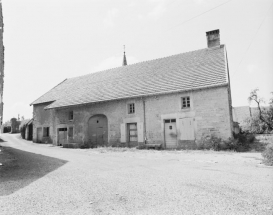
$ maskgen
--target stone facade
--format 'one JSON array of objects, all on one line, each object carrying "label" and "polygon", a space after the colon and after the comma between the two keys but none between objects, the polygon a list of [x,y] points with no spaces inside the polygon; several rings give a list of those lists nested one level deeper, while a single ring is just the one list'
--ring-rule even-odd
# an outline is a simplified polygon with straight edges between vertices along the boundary
[{"label": "stone facade", "polygon": [[[76,143],[79,145],[90,145],[90,136],[88,122],[91,117],[97,115],[103,115],[107,117],[108,145],[117,145],[121,143],[125,145],[130,146],[146,143],[161,144],[166,147],[165,127],[164,126],[167,119],[174,119],[176,123],[175,137],[176,141],[176,148],[195,148],[197,143],[205,136],[210,135],[214,135],[223,139],[229,139],[232,135],[232,117],[230,93],[228,85],[224,86],[184,92],[167,94],[137,98],[101,102],[85,105],[79,105],[68,108],[51,109],[47,110],[43,108],[51,103],[34,104],[33,141],[39,143],[37,131],[44,131],[44,128],[49,127],[49,135],[42,138],[41,142],[50,142],[58,146],[58,132],[60,128],[72,128],[73,134],[66,137],[68,143]],[[181,120],[185,118],[189,118],[193,121],[194,139],[186,140],[182,138],[183,129],[181,127]],[[137,123],[137,130],[138,142],[134,143],[129,143],[128,138],[128,123]],[[182,108],[182,97],[190,97],[190,108]],[[135,113],[131,114],[128,113],[128,104],[134,103],[135,109]],[[73,120],[69,120],[69,113],[73,110]]]},{"label": "stone facade", "polygon": [[3,94],[4,76],[4,51],[3,38],[3,34],[4,28],[3,30],[4,25],[3,23],[2,8],[2,4],[0,1],[0,122],[2,126],[3,118]]}]

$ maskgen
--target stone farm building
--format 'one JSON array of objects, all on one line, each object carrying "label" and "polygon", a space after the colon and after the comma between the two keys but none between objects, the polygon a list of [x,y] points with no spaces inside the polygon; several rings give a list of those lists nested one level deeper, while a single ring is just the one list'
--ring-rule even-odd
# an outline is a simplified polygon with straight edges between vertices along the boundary
[{"label": "stone farm building", "polygon": [[227,55],[225,45],[220,45],[219,30],[206,32],[208,48],[143,62],[131,65],[127,65],[124,53],[124,66],[65,80],[32,103],[34,111],[33,132],[33,141],[47,143],[51,142],[56,145],[70,144],[78,146],[84,144],[92,147],[110,145],[114,146],[121,144],[128,146],[135,146],[141,144],[161,144],[166,148],[194,148],[202,138],[208,135],[214,135],[223,139],[231,138],[233,129],[231,99]]}]

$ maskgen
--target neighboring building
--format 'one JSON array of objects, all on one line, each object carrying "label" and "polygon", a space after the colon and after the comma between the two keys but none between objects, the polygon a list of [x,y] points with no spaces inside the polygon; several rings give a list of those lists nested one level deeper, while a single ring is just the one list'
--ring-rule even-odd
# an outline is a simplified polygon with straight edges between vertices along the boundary
[{"label": "neighboring building", "polygon": [[[246,119],[250,117],[257,116],[259,114],[259,110],[258,107],[240,106],[238,107],[232,107],[233,115],[233,120],[234,122],[238,122],[240,124],[244,124]],[[262,111],[267,110],[268,110],[268,106],[264,106],[260,108]]]},{"label": "neighboring building", "polygon": [[0,126],[2,125],[3,119],[3,93],[4,75],[4,53],[3,36],[4,26],[3,22],[2,9],[2,4],[0,0]]},{"label": "neighboring building", "polygon": [[128,146],[134,146],[145,143],[151,144],[156,143],[166,148],[195,148],[204,136],[214,135],[223,139],[231,138],[233,128],[231,99],[227,55],[225,45],[220,45],[219,30],[207,32],[208,48],[130,65],[126,65],[126,59],[122,61],[124,66],[65,80],[32,103],[34,116],[33,127],[33,142],[51,142],[56,145],[62,145],[67,143],[84,144],[91,146],[117,145],[121,143]]},{"label": "neighboring building", "polygon": [[19,127],[20,127],[21,122],[18,118],[18,121],[16,118],[12,118],[10,121],[11,125],[11,132],[9,133],[19,133],[20,131]]},{"label": "neighboring building", "polygon": [[241,106],[239,107],[234,107],[232,108],[233,114],[233,121],[239,123],[239,124],[243,124],[245,119],[246,119],[251,116],[251,107],[247,106]]},{"label": "neighboring building", "polygon": [[[233,121],[238,123],[240,127],[241,126],[244,126],[246,124],[246,120],[251,117],[257,116],[259,114],[259,110],[258,107],[240,106],[238,107],[232,107],[233,117]],[[261,109],[262,111],[267,110],[268,110],[269,107],[267,106],[262,106]]]},{"label": "neighboring building", "polygon": [[33,138],[33,119],[29,120],[25,125],[25,139],[28,140],[32,140]]},{"label": "neighboring building", "polygon": [[3,123],[1,127],[1,133],[10,133],[11,131],[11,122],[9,121],[4,123]]}]

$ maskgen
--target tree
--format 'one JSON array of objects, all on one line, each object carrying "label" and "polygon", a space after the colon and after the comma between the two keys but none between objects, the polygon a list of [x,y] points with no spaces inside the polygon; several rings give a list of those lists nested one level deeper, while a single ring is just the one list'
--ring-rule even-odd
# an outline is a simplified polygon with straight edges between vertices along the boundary
[{"label": "tree", "polygon": [[[250,103],[254,101],[257,105],[258,109],[258,116],[254,116],[249,119],[249,123],[255,127],[259,128],[259,133],[268,132],[272,131],[273,129],[273,97],[270,100],[269,105],[271,105],[267,108],[263,108],[262,109],[261,104],[264,103],[264,99],[259,96],[258,93],[259,89],[257,88],[250,92],[250,97],[249,95],[248,100]],[[271,92],[272,96],[273,96],[273,92]]]}]

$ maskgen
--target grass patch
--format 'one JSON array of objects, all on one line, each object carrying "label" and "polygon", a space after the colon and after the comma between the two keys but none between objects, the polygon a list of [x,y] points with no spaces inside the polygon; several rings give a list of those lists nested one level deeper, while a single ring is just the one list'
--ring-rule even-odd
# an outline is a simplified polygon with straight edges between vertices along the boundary
[{"label": "grass patch", "polygon": [[133,152],[137,151],[136,147],[132,148],[126,147],[99,147],[91,149],[97,151],[101,153],[112,152]]}]

